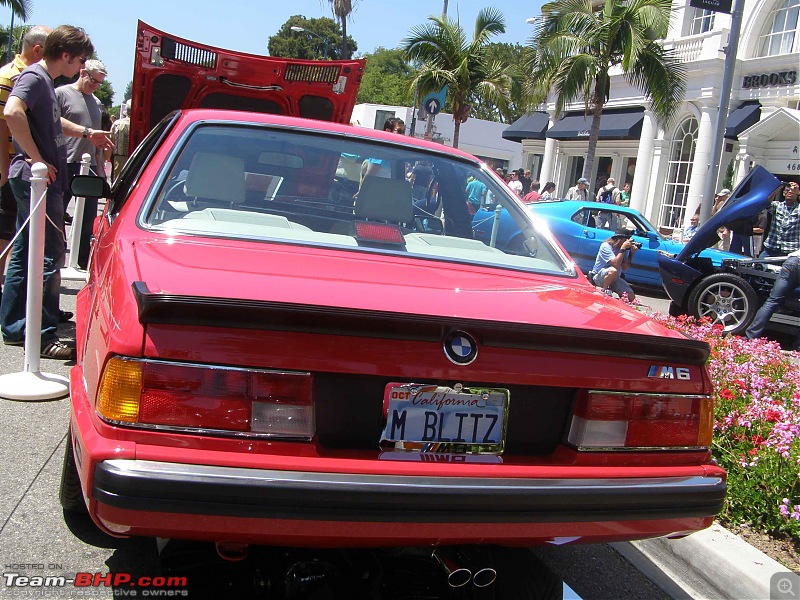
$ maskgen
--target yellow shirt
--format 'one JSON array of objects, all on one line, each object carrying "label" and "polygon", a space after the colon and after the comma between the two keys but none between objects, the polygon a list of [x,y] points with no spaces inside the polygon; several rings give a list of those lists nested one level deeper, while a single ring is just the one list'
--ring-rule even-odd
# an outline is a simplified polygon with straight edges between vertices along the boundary
[{"label": "yellow shirt", "polygon": [[[27,66],[23,60],[21,55],[17,54],[13,61],[0,68],[0,119],[5,120],[3,110],[15,83],[20,74]],[[9,134],[8,145],[8,151],[10,155],[16,154],[11,139]]]}]

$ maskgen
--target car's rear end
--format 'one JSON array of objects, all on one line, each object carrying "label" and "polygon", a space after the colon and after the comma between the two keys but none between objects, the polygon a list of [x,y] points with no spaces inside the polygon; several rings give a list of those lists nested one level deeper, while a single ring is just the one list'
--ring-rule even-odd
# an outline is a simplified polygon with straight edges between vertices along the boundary
[{"label": "car's rear end", "polygon": [[[137,291],[144,338],[142,357],[110,352],[95,386],[82,393],[82,368],[73,373],[76,445],[92,514],[111,533],[287,545],[379,546],[489,542],[513,544],[540,543],[567,536],[580,541],[622,540],[692,531],[708,526],[724,498],[724,475],[708,456],[713,421],[709,382],[702,367],[706,349],[677,340],[666,352],[652,352],[652,340],[643,337],[475,320],[459,320],[286,305],[265,306],[195,297],[159,297],[140,285]],[[474,338],[478,356],[468,369],[452,363],[443,348],[454,335]]]},{"label": "car's rear end", "polygon": [[[664,328],[624,304],[595,292],[529,210],[484,166],[459,152],[382,133],[357,136],[347,128],[285,119],[209,111],[181,116],[129,195],[112,200],[100,228],[90,281],[78,302],[79,360],[72,373],[72,437],[82,493],[96,522],[110,533],[293,546],[399,546],[480,543],[523,545],[560,541],[593,542],[685,534],[708,526],[724,501],[725,475],[711,460],[712,388],[704,366],[709,347]],[[496,195],[523,240],[513,251],[473,238],[464,185],[472,176]],[[417,213],[412,186],[403,179],[409,167],[423,163],[434,173],[432,213]],[[348,163],[385,169],[389,176],[349,179]]]}]

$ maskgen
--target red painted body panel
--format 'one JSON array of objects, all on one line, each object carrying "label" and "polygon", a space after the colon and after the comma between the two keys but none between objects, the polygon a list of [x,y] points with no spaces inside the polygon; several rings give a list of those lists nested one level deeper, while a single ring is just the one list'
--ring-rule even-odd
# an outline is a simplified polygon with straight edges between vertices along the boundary
[{"label": "red painted body panel", "polygon": [[183,539],[207,540],[212,533],[212,538],[230,542],[253,543],[268,545],[285,545],[286,540],[291,540],[293,545],[318,548],[335,547],[372,547],[427,546],[434,540],[441,545],[488,543],[512,546],[529,546],[532,539],[545,543],[603,543],[672,535],[708,528],[713,522],[713,517],[697,518],[580,523],[564,522],[526,524],[469,524],[391,523],[292,521],[260,519],[233,519],[221,517],[205,517],[201,519],[187,519],[185,515],[170,513],[146,513],[139,511],[123,511],[101,504],[95,517],[109,533],[119,535],[138,535],[155,536],[167,529]]}]

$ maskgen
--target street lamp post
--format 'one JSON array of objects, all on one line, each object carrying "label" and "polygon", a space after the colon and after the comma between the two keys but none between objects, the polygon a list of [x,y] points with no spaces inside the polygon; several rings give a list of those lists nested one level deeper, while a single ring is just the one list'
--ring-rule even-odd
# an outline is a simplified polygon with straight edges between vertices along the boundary
[{"label": "street lamp post", "polygon": [[291,26],[290,29],[297,32],[304,32],[316,37],[322,40],[324,44],[324,57],[326,61],[328,58],[328,38],[320,35],[314,32],[298,26]]}]

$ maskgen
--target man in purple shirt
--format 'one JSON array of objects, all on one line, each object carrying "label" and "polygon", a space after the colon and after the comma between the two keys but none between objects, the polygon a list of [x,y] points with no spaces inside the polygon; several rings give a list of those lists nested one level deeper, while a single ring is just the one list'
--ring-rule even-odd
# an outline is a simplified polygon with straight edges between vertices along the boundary
[{"label": "man in purple shirt", "polygon": [[[42,310],[42,357],[63,360],[75,359],[75,347],[60,340],[56,332],[59,321],[60,269],[64,263],[65,252],[64,235],[64,211],[62,195],[68,184],[64,135],[87,138],[97,147],[110,147],[111,143],[106,132],[92,130],[61,119],[52,82],[59,76],[74,77],[93,53],[93,45],[84,30],[63,24],[51,32],[45,40],[41,61],[26,68],[19,76],[3,111],[17,151],[9,170],[9,181],[18,204],[18,224],[22,224],[29,216],[31,191],[31,165],[40,161],[47,166],[47,188]],[[24,344],[26,310],[28,235],[26,231],[16,239],[8,266],[0,309],[0,327],[4,343],[11,345]]]}]

